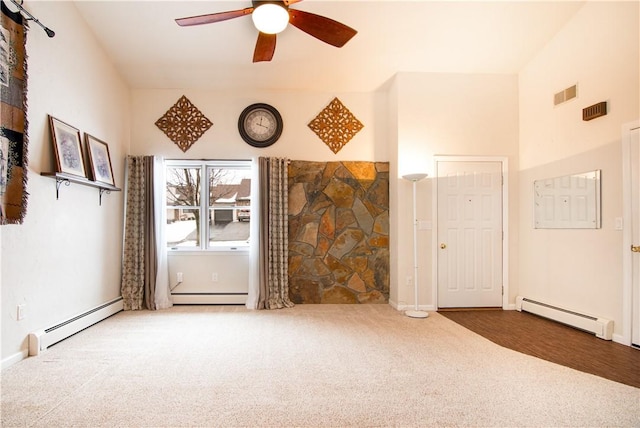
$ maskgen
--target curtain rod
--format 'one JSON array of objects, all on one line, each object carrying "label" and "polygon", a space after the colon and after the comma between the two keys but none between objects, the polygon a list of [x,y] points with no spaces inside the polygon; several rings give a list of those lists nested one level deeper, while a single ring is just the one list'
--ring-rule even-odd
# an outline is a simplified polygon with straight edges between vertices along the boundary
[{"label": "curtain rod", "polygon": [[41,27],[43,28],[47,35],[51,38],[55,36],[55,32],[44,25],[22,6],[22,0],[19,2],[16,0],[9,0],[18,7],[20,12],[25,14],[27,20],[31,20]]}]

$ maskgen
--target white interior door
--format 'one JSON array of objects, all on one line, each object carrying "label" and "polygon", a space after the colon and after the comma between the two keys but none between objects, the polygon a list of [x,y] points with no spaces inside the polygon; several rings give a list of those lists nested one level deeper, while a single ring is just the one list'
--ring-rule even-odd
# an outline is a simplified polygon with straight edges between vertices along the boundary
[{"label": "white interior door", "polygon": [[631,167],[631,224],[632,244],[633,248],[628,248],[627,251],[636,250],[632,251],[631,266],[632,285],[631,290],[631,298],[632,302],[631,309],[631,343],[640,347],[640,251],[640,219],[640,144],[639,129],[636,128],[630,132],[629,139],[629,144]]},{"label": "white interior door", "polygon": [[437,299],[439,308],[464,307],[502,307],[502,239],[503,235],[502,202],[502,164],[498,161],[436,161],[437,189]]}]

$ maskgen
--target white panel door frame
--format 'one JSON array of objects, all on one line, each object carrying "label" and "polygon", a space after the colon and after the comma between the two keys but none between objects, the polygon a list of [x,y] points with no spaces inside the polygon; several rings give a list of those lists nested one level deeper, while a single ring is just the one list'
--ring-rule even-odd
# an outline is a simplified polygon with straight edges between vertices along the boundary
[{"label": "white panel door frame", "polygon": [[[503,285],[502,308],[513,310],[515,309],[515,304],[509,305],[509,244],[508,246],[509,239],[508,228],[509,222],[508,211],[509,207],[508,194],[508,158],[501,156],[464,156],[436,155],[434,158],[434,188],[432,192],[432,206],[433,230],[437,232],[438,224],[438,191],[437,166],[438,162],[500,162],[502,167],[503,186],[502,187],[502,230],[503,234],[502,247],[502,281]],[[438,309],[438,240],[434,237],[432,241],[432,299],[435,311]]]},{"label": "white panel door frame", "polygon": [[640,127],[640,120],[638,120],[622,125],[622,164],[623,186],[623,210],[622,263],[623,267],[622,302],[622,337],[618,338],[614,337],[614,341],[630,346],[632,342],[632,334],[634,326],[634,321],[633,300],[634,296],[633,283],[633,255],[630,250],[632,245],[637,245],[633,241],[633,227],[632,187],[631,182],[632,179],[631,156],[632,132]]}]

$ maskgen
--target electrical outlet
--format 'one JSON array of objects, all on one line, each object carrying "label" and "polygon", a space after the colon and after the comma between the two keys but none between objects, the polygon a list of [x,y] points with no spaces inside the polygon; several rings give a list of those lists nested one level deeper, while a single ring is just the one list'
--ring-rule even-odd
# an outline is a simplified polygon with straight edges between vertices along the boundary
[{"label": "electrical outlet", "polygon": [[17,305],[17,320],[23,320],[25,317],[25,313],[26,305],[24,304],[21,304]]},{"label": "electrical outlet", "polygon": [[183,282],[183,273],[181,272],[177,272],[176,277],[177,275],[177,282],[179,283]]},{"label": "electrical outlet", "polygon": [[218,274],[219,273],[215,272],[213,273],[212,274],[212,282],[218,282],[219,279]]}]

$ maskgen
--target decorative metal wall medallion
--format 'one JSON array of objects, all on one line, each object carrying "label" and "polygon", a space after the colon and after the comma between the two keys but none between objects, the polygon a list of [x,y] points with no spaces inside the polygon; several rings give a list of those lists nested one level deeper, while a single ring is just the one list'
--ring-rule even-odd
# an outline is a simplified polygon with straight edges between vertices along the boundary
[{"label": "decorative metal wall medallion", "polygon": [[336,96],[307,126],[336,154],[363,128],[363,124],[343,105]]},{"label": "decorative metal wall medallion", "polygon": [[208,118],[183,95],[166,113],[155,122],[155,125],[161,130],[185,153],[213,124]]}]

